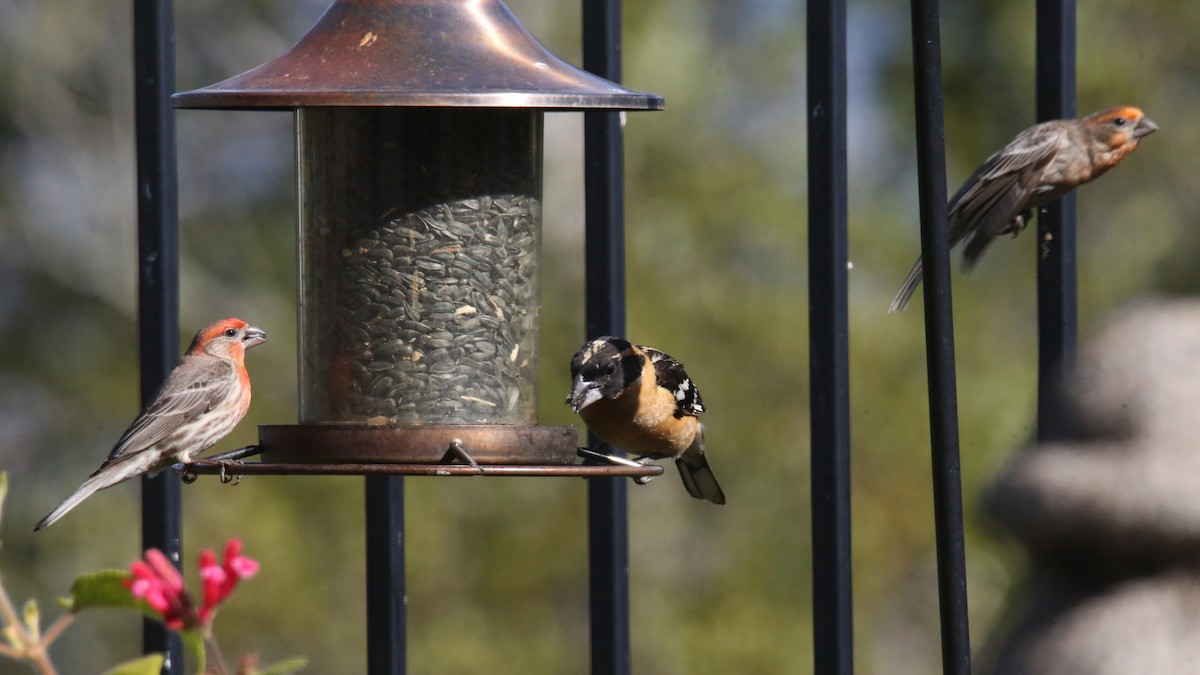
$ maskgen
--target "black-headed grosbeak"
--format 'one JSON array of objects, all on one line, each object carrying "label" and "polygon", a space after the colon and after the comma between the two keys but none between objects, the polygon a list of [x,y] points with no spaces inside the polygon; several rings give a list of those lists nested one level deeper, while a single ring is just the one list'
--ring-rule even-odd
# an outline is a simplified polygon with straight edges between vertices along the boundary
[{"label": "black-headed grosbeak", "polygon": [[700,394],[680,363],[661,351],[633,344],[619,337],[600,337],[586,344],[576,353],[571,363],[572,391],[567,401],[596,435],[607,443],[639,457],[639,461],[674,457],[685,487],[691,496],[724,505],[725,497],[704,454],[702,426],[696,416],[704,410]]}]

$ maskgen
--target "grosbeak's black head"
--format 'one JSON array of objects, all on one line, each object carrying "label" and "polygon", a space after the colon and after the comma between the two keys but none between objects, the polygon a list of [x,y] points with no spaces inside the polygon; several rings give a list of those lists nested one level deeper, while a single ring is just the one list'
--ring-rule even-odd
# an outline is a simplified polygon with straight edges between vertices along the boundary
[{"label": "grosbeak's black head", "polygon": [[601,399],[614,399],[627,387],[638,379],[642,370],[644,358],[628,341],[617,337],[600,337],[583,346],[574,356],[570,367],[573,380],[572,391],[566,402],[572,405],[576,412]]}]

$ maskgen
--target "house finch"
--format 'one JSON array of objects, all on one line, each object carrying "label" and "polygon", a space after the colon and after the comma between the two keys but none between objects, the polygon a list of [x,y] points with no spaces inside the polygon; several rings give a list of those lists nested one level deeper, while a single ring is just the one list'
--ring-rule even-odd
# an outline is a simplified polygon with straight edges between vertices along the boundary
[{"label": "house finch", "polygon": [[244,365],[245,350],[266,341],[266,333],[237,318],[227,318],[207,326],[196,335],[185,355],[156,392],[151,402],[124,433],[105,461],[76,491],[35,526],[35,531],[51,525],[94,492],[142,474],[153,474],[178,462],[186,463],[228,434],[246,414],[251,400],[250,380]]},{"label": "house finch", "polygon": [[[1007,145],[984,162],[949,201],[949,244],[951,248],[969,237],[964,252],[964,264],[969,270],[996,236],[1010,233],[1015,236],[1026,226],[1037,208],[1100,176],[1118,164],[1137,147],[1140,140],[1159,128],[1136,107],[1113,106],[1080,119],[1056,120],[1037,124],[1020,133]],[[922,278],[922,260],[918,258],[888,311],[903,310]]]}]

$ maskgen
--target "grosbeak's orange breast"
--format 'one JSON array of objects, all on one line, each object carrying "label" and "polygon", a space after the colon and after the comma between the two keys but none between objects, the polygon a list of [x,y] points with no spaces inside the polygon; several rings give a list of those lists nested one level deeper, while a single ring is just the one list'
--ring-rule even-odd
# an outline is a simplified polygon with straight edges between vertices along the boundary
[{"label": "grosbeak's orange breast", "polygon": [[671,393],[657,386],[653,367],[647,358],[646,365],[636,383],[612,399],[601,399],[581,410],[580,414],[587,426],[608,444],[637,456],[660,457],[674,457],[681,454],[690,446],[696,435],[698,421],[692,416],[675,417],[676,402]]}]

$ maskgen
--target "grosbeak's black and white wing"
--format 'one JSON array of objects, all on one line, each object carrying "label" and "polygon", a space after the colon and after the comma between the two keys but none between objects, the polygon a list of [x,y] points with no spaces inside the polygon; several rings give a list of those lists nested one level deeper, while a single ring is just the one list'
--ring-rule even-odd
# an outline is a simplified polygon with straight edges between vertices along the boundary
[{"label": "grosbeak's black and white wing", "polygon": [[676,417],[687,416],[697,416],[704,411],[702,399],[699,391],[686,373],[682,364],[667,354],[658,350],[638,345],[640,349],[644,351],[654,367],[657,385],[671,393],[676,402]]}]

